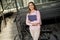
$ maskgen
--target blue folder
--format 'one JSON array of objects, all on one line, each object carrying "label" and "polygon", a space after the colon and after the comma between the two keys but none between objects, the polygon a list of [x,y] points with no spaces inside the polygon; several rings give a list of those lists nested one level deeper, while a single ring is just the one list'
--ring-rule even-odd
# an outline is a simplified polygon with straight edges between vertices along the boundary
[{"label": "blue folder", "polygon": [[33,21],[37,20],[37,16],[35,15],[28,15],[28,19],[31,21]]}]

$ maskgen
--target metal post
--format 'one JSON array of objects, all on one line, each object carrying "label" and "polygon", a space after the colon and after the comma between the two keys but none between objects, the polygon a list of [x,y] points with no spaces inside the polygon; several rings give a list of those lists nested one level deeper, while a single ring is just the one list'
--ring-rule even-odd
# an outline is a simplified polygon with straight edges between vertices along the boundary
[{"label": "metal post", "polygon": [[[21,21],[19,24],[20,26],[19,28],[18,25],[17,26],[17,29],[18,33],[20,39],[22,34],[21,33]],[[15,21],[17,21],[17,19],[16,19],[18,16],[19,10],[18,9],[17,0],[15,0],[16,9],[17,11],[15,19]],[[17,22],[15,23],[18,24]],[[20,16],[20,15],[19,14],[19,16]],[[20,17],[20,19],[21,19],[21,18]],[[22,39],[21,38],[21,40],[22,40]]]},{"label": "metal post", "polygon": [[4,16],[4,12],[3,14],[4,8],[3,7],[2,0],[0,0],[2,8],[2,17],[4,21],[5,25],[6,23]]},{"label": "metal post", "polygon": [[[3,7],[2,0],[0,0],[3,11],[2,11],[3,14],[4,9]],[[3,15],[2,18],[3,16],[3,21],[4,19],[4,14],[1,15]]]},{"label": "metal post", "polygon": [[19,10],[18,9],[17,0],[15,0],[16,7],[17,13]]}]

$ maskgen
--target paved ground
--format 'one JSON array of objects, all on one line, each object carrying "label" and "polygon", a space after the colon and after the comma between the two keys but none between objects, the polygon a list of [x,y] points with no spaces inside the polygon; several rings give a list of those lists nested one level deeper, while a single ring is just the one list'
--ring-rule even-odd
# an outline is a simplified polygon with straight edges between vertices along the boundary
[{"label": "paved ground", "polygon": [[15,35],[19,32],[17,32],[16,24],[12,22],[14,21],[12,20],[10,18],[8,22],[7,20],[7,25],[6,26],[2,31],[2,33],[0,33],[0,40],[13,40]]},{"label": "paved ground", "polygon": [[[6,27],[2,30],[2,33],[0,33],[0,40],[14,40],[14,38],[15,36],[18,32],[17,32],[16,24],[13,22],[13,19],[10,19],[7,21],[7,24]],[[60,40],[60,31],[59,31],[56,33],[59,39]],[[50,40],[55,40],[54,37],[51,35],[51,39]],[[4,26],[2,25],[2,26]],[[2,23],[3,24],[3,23]],[[59,28],[60,29],[60,28]]]}]

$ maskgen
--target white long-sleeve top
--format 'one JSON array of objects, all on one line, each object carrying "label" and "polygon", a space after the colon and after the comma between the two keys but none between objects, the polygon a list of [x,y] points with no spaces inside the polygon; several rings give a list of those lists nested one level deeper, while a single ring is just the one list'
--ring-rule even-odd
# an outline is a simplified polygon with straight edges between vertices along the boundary
[{"label": "white long-sleeve top", "polygon": [[[40,24],[36,26],[40,26],[42,24],[41,20],[41,16],[39,11],[37,10],[32,13],[28,13],[26,17],[26,24],[32,27],[33,27],[32,24],[33,23],[38,23]],[[28,19],[28,15],[36,15],[37,16],[37,20],[33,21],[31,21]]]}]

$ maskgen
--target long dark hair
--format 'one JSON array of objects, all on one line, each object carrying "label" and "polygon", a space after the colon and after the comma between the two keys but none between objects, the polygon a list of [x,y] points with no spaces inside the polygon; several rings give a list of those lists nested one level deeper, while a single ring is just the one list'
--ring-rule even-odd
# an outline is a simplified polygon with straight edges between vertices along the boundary
[{"label": "long dark hair", "polygon": [[28,9],[30,14],[31,10],[29,7],[29,4],[32,3],[34,7],[35,10],[37,10],[36,6],[33,2],[29,2],[28,5]]}]

